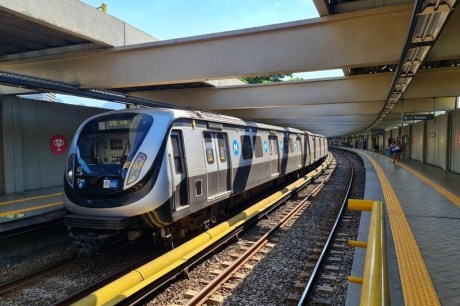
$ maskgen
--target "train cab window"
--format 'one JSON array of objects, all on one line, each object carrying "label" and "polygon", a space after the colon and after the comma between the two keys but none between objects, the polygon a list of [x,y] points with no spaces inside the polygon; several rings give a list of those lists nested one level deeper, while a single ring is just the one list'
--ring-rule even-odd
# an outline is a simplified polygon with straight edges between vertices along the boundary
[{"label": "train cab window", "polygon": [[294,151],[294,146],[293,139],[291,138],[289,138],[289,153],[293,153]]},{"label": "train cab window", "polygon": [[107,176],[116,177],[120,176],[125,179],[126,172],[124,167],[126,163],[134,160],[143,142],[153,123],[153,117],[144,114],[128,113],[104,115],[91,120],[84,125],[80,133],[77,143],[77,154],[76,167],[81,166],[85,175],[98,176]]},{"label": "train cab window", "polygon": [[261,138],[260,136],[253,136],[253,140],[254,146],[255,157],[262,157],[263,155],[263,150]]},{"label": "train cab window", "polygon": [[242,136],[240,138],[242,145],[242,155],[243,159],[252,159],[253,155],[253,153],[250,136],[246,135]]},{"label": "train cab window", "polygon": [[211,135],[210,133],[205,133],[203,134],[205,150],[206,159],[208,164],[213,164],[214,162],[214,152],[212,140]]},{"label": "train cab window", "polygon": [[217,134],[218,147],[219,153],[219,157],[221,162],[226,162],[227,158],[227,151],[225,139],[223,134]]}]

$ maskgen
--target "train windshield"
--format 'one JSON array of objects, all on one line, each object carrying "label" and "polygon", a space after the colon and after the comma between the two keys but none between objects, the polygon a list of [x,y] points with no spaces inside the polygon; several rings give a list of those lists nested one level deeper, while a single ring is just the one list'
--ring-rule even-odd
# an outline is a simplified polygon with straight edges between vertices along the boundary
[{"label": "train windshield", "polygon": [[125,179],[127,168],[137,152],[153,122],[153,117],[144,114],[127,113],[123,114],[115,114],[100,117],[89,122],[85,125],[81,132],[78,140],[76,153],[77,159],[75,170],[77,176],[121,176]]}]

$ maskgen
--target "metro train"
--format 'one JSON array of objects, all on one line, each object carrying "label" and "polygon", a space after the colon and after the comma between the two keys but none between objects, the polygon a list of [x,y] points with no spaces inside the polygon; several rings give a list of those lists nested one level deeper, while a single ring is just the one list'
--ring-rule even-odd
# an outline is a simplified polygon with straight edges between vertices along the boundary
[{"label": "metro train", "polygon": [[229,208],[241,203],[262,190],[305,174],[308,168],[323,161],[328,151],[328,145],[325,137],[296,129],[279,127],[247,121],[233,117],[198,111],[144,108],[109,112],[89,118],[80,126],[69,148],[64,178],[65,206],[69,213],[65,218],[64,222],[77,248],[90,250],[99,247],[102,241],[121,236],[132,240],[148,232],[158,239],[165,240],[184,236],[187,232],[208,227]]}]

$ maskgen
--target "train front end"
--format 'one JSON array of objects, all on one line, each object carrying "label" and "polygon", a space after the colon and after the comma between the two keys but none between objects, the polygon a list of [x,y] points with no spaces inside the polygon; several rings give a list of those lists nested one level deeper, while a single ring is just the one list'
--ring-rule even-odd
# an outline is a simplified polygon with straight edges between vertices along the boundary
[{"label": "train front end", "polygon": [[136,228],[139,217],[150,213],[167,202],[170,197],[167,180],[161,179],[165,170],[162,166],[165,147],[165,136],[170,119],[167,112],[154,115],[141,111],[123,111],[99,115],[89,119],[80,127],[75,136],[69,150],[65,172],[64,184],[65,196],[65,208],[71,213],[63,219],[70,235],[80,249],[90,249],[101,241],[124,232],[129,228]]}]

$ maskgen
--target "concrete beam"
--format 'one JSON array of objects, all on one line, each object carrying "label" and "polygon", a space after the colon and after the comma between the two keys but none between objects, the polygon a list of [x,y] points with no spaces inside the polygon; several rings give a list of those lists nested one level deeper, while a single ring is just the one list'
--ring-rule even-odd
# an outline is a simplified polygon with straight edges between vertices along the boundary
[{"label": "concrete beam", "polygon": [[22,0],[20,1],[2,1],[0,4],[0,9],[14,14],[19,17],[44,25],[53,29],[59,30],[91,41],[106,46],[122,46],[147,42],[156,41],[157,39],[150,35],[108,14],[102,12],[78,0]]},{"label": "concrete beam", "polygon": [[417,113],[424,112],[443,111],[447,111],[455,109],[456,103],[456,97],[438,97],[433,100],[433,98],[414,99],[410,99],[404,100],[403,105],[400,100],[391,111],[390,115],[394,114],[401,115],[401,110],[404,113]]},{"label": "concrete beam", "polygon": [[199,109],[215,110],[236,109],[302,105],[357,102],[366,101],[385,100],[393,78],[393,73],[374,74],[330,79],[291,82],[259,84],[239,86],[183,90],[146,92],[131,92],[132,95],[153,99],[186,106],[192,106]]},{"label": "concrete beam", "polygon": [[327,0],[313,0],[313,2],[319,15],[320,16],[322,17],[330,15],[329,8],[328,10]]},{"label": "concrete beam", "polygon": [[181,39],[143,44],[136,46],[115,48],[105,52],[90,52],[82,54],[65,55],[52,59],[34,62],[29,59],[22,61],[5,62],[0,64],[0,70],[16,72],[56,80],[81,84],[82,87],[93,88],[129,87],[195,81],[261,74],[285,73],[397,63],[406,37],[412,9],[412,5],[401,5],[381,8],[358,12],[263,27]]},{"label": "concrete beam", "polygon": [[449,59],[460,59],[460,42],[458,30],[460,29],[460,10],[456,9],[453,13],[449,19],[438,40],[434,46],[425,60],[430,61],[434,60]]},{"label": "concrete beam", "polygon": [[428,69],[419,71],[409,85],[403,96],[404,99],[408,99],[432,97],[445,97],[460,96],[460,67],[450,67],[452,68]]},{"label": "concrete beam", "polygon": [[322,116],[335,116],[358,115],[377,115],[383,106],[383,101],[369,101],[367,102],[345,103],[317,105],[303,105],[279,107],[270,107],[253,109],[249,112],[245,109],[223,110],[219,111],[220,113],[232,115],[239,117],[258,121],[260,119],[292,118],[294,119],[299,118]]},{"label": "concrete beam", "polygon": [[6,86],[4,85],[0,85],[0,95],[15,95],[33,93],[37,91],[35,91],[23,88]]}]

